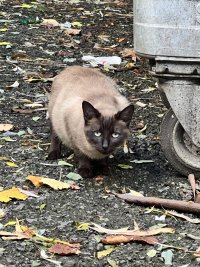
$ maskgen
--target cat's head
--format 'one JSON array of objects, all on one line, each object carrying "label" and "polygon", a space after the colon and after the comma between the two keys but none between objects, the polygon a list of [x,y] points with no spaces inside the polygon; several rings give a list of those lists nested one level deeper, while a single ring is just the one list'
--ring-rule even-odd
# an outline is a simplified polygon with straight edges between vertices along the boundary
[{"label": "cat's head", "polygon": [[87,101],[83,101],[82,106],[85,125],[84,129],[86,137],[89,143],[95,147],[97,151],[101,153],[106,155],[111,153],[119,146],[123,145],[128,136],[129,132],[129,125],[131,121],[134,110],[133,104],[128,106],[111,117],[105,117]]}]

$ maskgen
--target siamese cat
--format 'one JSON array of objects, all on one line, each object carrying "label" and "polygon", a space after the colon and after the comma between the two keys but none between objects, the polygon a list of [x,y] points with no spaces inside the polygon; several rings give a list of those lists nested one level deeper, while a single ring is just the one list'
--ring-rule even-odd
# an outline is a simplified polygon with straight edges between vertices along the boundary
[{"label": "siamese cat", "polygon": [[61,153],[61,143],[72,149],[78,161],[78,173],[83,177],[91,177],[94,173],[94,167],[97,162],[102,173],[108,172],[107,158],[112,153],[120,146],[124,144],[129,134],[129,126],[133,114],[134,108],[125,97],[120,94],[114,81],[97,70],[77,66],[67,67],[67,68],[57,75],[52,85],[52,89],[50,97],[48,109],[51,125],[51,143],[49,151],[48,159],[56,159],[60,157]]}]

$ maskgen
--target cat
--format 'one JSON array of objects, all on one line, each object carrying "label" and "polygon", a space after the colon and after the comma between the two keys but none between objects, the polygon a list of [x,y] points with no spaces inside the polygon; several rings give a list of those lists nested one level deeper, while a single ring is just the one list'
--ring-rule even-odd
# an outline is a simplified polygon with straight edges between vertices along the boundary
[{"label": "cat", "polygon": [[48,156],[48,159],[56,159],[60,157],[61,153],[61,143],[72,149],[78,161],[78,173],[83,177],[90,177],[94,175],[95,163],[99,166],[102,173],[107,172],[108,168],[107,159],[110,154],[115,151],[117,147],[122,146],[125,142],[129,134],[129,125],[131,121],[134,110],[133,105],[129,103],[127,99],[119,93],[116,83],[98,70],[77,66],[71,66],[63,70],[53,81],[51,93],[49,101],[48,110],[51,126],[51,143]]}]

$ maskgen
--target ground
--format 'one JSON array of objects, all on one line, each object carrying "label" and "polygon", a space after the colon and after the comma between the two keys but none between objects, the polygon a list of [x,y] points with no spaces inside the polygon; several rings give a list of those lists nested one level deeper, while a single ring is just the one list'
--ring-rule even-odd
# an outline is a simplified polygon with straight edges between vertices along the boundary
[{"label": "ground", "polygon": [[[1,46],[0,63],[0,82],[0,122],[13,124],[14,128],[8,134],[11,140],[2,131],[0,138],[0,178],[0,185],[4,190],[15,186],[33,191],[38,194],[39,198],[29,198],[25,201],[13,200],[7,203],[1,203],[0,207],[6,211],[6,215],[1,219],[0,230],[13,231],[14,226],[3,227],[8,222],[18,219],[20,223],[41,231],[44,236],[81,243],[81,254],[65,256],[55,255],[52,259],[62,262],[62,266],[70,267],[75,266],[118,266],[122,267],[157,266],[164,266],[164,260],[156,245],[157,254],[153,257],[148,257],[147,252],[152,249],[150,245],[132,242],[125,244],[118,245],[116,250],[108,256],[98,260],[96,252],[106,249],[98,238],[105,236],[92,230],[84,231],[77,231],[76,222],[93,222],[108,228],[115,229],[126,227],[133,229],[135,221],[141,229],[146,230],[150,227],[162,223],[176,230],[174,234],[162,234],[158,236],[160,243],[177,247],[182,247],[194,252],[199,246],[199,226],[178,218],[167,216],[164,222],[159,222],[155,217],[162,215],[165,211],[147,213],[145,208],[124,202],[114,196],[107,193],[106,188],[118,192],[131,189],[141,192],[146,196],[154,196],[175,199],[188,199],[188,182],[186,178],[178,174],[168,163],[160,148],[159,139],[159,128],[162,120],[162,116],[167,110],[163,104],[156,86],[156,81],[149,76],[145,62],[138,59],[134,69],[123,70],[121,66],[117,66],[118,71],[106,68],[102,71],[114,79],[123,88],[123,92],[135,106],[135,113],[131,128],[131,135],[129,139],[129,147],[132,153],[125,153],[121,148],[110,160],[110,175],[98,179],[97,178],[77,180],[81,190],[54,190],[48,187],[36,188],[25,178],[29,175],[36,175],[66,181],[68,172],[76,172],[76,164],[73,159],[66,159],[70,154],[68,150],[63,150],[64,160],[74,165],[70,167],[57,165],[57,161],[46,161],[49,140],[49,124],[46,118],[46,110],[40,110],[33,112],[34,107],[28,108],[25,104],[40,103],[35,108],[47,108],[47,95],[50,90],[51,84],[50,79],[68,65],[81,65],[85,64],[81,59],[83,55],[106,56],[116,55],[122,57],[120,50],[133,47],[132,1],[126,0],[107,1],[103,3],[99,1],[39,1],[33,2],[27,1],[25,6],[23,1],[1,1],[0,24],[0,40]],[[42,247],[48,252],[44,244],[32,242],[31,240],[7,241],[0,240],[0,266],[52,266],[56,265],[41,258],[40,253]],[[197,266],[198,262],[193,259],[192,254],[171,248],[173,255],[173,266]],[[60,23],[75,22],[74,28],[82,28],[81,35],[68,35],[58,26],[39,24],[44,19],[54,19]],[[151,163],[136,164],[132,160],[152,160]],[[131,58],[123,59],[123,67],[128,63],[135,63]],[[132,167],[132,169],[122,169],[117,164],[124,164]],[[107,50],[96,49],[97,45],[111,48]],[[196,236],[198,240],[186,238],[186,234]],[[8,161],[16,163],[17,168],[7,165]],[[137,101],[144,103],[145,107],[137,106]],[[11,87],[17,80],[20,85]],[[31,113],[20,112],[28,109]],[[186,214],[192,218],[196,215]]]}]

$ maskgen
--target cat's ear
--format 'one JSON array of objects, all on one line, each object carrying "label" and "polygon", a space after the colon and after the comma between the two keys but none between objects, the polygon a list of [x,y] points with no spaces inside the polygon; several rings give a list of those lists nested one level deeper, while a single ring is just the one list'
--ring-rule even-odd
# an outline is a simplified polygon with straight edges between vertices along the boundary
[{"label": "cat's ear", "polygon": [[117,120],[121,120],[125,122],[128,127],[130,123],[133,115],[134,110],[134,106],[132,104],[128,106],[121,111],[118,112],[115,116],[115,117]]},{"label": "cat's ear", "polygon": [[96,109],[88,102],[87,101],[83,101],[82,104],[82,108],[85,121],[86,122],[87,122],[92,119],[95,118],[99,118],[100,116],[100,112]]}]

